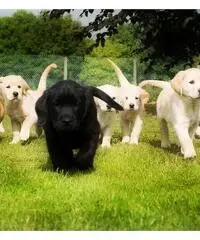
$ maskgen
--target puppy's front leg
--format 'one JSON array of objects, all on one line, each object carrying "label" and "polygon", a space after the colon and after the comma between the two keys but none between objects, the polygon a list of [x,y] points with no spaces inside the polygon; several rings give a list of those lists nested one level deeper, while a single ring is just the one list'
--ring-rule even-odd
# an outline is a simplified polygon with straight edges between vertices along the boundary
[{"label": "puppy's front leg", "polygon": [[79,169],[80,170],[88,170],[93,168],[93,162],[97,147],[98,147],[99,134],[98,133],[94,133],[90,138],[86,140],[82,147],[80,149],[75,159],[75,167]]},{"label": "puppy's front leg", "polygon": [[19,142],[20,140],[20,135],[19,137],[20,132],[21,124],[18,122],[12,119],[11,118],[11,122],[12,128],[13,138],[11,142],[9,143],[11,144],[15,144]]},{"label": "puppy's front leg", "polygon": [[4,133],[5,131],[4,127],[2,122],[0,122],[0,133]]},{"label": "puppy's front leg", "polygon": [[174,127],[175,130],[180,142],[183,154],[184,154],[184,158],[192,158],[196,156],[196,154],[191,137],[189,135],[188,129],[188,125],[178,124],[177,123]]},{"label": "puppy's front leg", "polygon": [[123,136],[122,141],[122,143],[129,143],[130,139],[129,133],[130,135],[130,130],[129,128],[130,122],[126,120],[122,117],[120,117],[120,123],[122,131]]},{"label": "puppy's front leg", "polygon": [[37,120],[38,119],[32,116],[27,117],[24,121],[23,120],[22,127],[20,133],[20,139],[23,141],[29,140],[28,139],[30,135],[30,130],[33,124],[36,123]]},{"label": "puppy's front leg", "polygon": [[138,114],[135,119],[135,124],[134,122],[133,128],[131,134],[130,140],[130,144],[138,144],[139,137],[141,132],[143,123],[141,114]]},{"label": "puppy's front leg", "polygon": [[110,147],[111,145],[110,144],[112,132],[112,127],[111,126],[107,126],[103,131],[103,137],[101,147]]},{"label": "puppy's front leg", "polygon": [[73,164],[73,153],[71,148],[69,148],[64,140],[65,139],[61,139],[58,137],[56,137],[56,133],[55,133],[52,131],[45,130],[45,136],[48,149],[48,150],[53,167],[53,170],[56,171],[64,171],[69,170],[72,168]]}]

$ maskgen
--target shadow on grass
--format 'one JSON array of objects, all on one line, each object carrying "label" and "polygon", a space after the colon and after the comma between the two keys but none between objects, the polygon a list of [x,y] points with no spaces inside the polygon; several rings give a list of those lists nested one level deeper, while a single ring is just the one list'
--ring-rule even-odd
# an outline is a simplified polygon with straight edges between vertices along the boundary
[{"label": "shadow on grass", "polygon": [[145,112],[150,115],[157,115],[156,110],[156,103],[149,103],[145,105]]},{"label": "shadow on grass", "polygon": [[5,141],[3,140],[7,138],[3,136],[2,136],[0,136],[0,142]]},{"label": "shadow on grass", "polygon": [[21,145],[24,146],[28,145],[32,142],[41,138],[42,137],[34,136],[30,136],[28,140],[24,141],[21,142]]},{"label": "shadow on grass", "polygon": [[151,140],[149,141],[150,145],[151,145],[155,148],[161,149],[167,152],[177,154],[175,155],[179,154],[180,156],[180,147],[177,145],[172,143],[170,147],[171,148],[163,148],[162,149],[160,140]]},{"label": "shadow on grass", "polygon": [[171,148],[161,148],[161,142],[158,140],[151,140],[150,142],[149,140],[150,146],[151,144],[154,148],[161,149],[166,152],[171,153],[172,153],[177,156],[180,157],[182,157],[182,159],[184,163],[193,164],[200,164],[200,161],[196,158],[190,158],[184,159],[182,153],[181,155],[180,147],[177,145],[172,143],[170,147]]},{"label": "shadow on grass", "polygon": [[49,156],[47,162],[41,165],[41,167],[42,171],[53,172],[58,173],[64,175],[71,176],[79,174],[85,175],[90,174],[95,171],[95,168],[93,167],[87,170],[80,170],[76,168],[72,168],[69,170],[54,170],[53,167],[52,163],[50,159],[50,158]]}]

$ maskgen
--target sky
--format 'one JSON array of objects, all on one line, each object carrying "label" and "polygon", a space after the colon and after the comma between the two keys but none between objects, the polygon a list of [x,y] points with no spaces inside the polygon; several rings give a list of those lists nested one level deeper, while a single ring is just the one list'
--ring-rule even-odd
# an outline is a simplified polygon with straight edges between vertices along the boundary
[{"label": "sky", "polygon": [[[75,20],[79,20],[84,26],[88,25],[89,22],[93,21],[96,15],[100,10],[96,9],[93,14],[89,14],[88,17],[81,17],[79,16],[82,11],[82,9],[75,9],[75,10],[71,12],[72,18]],[[14,12],[18,10],[19,9],[0,9],[0,17],[7,16],[11,16],[15,13]],[[36,15],[39,14],[42,9],[24,9],[31,12]]]}]

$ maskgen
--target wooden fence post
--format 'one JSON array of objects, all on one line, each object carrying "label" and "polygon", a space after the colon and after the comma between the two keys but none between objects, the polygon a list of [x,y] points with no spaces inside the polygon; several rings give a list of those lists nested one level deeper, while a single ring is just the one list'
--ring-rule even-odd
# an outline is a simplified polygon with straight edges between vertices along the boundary
[{"label": "wooden fence post", "polygon": [[137,61],[135,57],[133,60],[133,84],[136,85],[137,85]]},{"label": "wooden fence post", "polygon": [[64,80],[67,80],[68,72],[68,58],[66,57],[64,57]]}]

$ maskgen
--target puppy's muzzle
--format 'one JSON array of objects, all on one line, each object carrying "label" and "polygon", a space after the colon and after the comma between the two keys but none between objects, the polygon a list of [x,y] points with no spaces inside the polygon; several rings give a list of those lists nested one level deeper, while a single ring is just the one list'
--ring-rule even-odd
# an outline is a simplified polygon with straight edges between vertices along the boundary
[{"label": "puppy's muzzle", "polygon": [[134,109],[134,104],[129,104],[129,107],[130,109]]},{"label": "puppy's muzzle", "polygon": [[65,118],[61,120],[64,125],[67,126],[72,125],[72,121],[73,123],[72,119],[68,118]]}]

